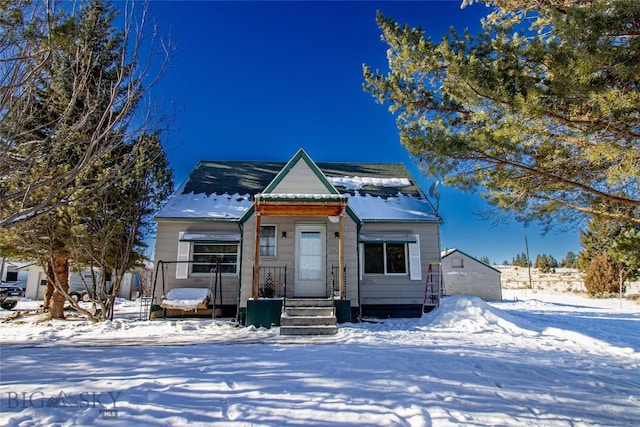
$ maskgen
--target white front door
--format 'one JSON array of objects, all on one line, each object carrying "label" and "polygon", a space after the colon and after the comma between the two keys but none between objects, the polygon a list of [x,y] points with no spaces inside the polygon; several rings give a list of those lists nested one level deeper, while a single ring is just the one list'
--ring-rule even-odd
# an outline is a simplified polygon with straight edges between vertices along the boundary
[{"label": "white front door", "polygon": [[294,292],[294,296],[299,297],[326,297],[326,260],[325,237],[326,229],[324,225],[296,225],[296,248],[295,252],[296,256],[296,260]]}]

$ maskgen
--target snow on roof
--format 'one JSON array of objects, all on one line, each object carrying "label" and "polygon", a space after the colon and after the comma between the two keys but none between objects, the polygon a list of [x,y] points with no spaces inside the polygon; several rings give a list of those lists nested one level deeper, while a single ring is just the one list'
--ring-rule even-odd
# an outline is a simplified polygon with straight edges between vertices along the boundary
[{"label": "snow on roof", "polygon": [[403,187],[412,185],[410,180],[406,178],[386,178],[370,177],[348,176],[338,177],[332,176],[326,178],[335,186],[341,186],[353,190],[359,190],[365,186],[388,187]]},{"label": "snow on roof", "polygon": [[[184,194],[177,193],[173,196],[158,214],[157,218],[191,218],[214,219],[238,219],[253,205],[249,195],[221,195],[213,194],[209,195],[192,193]],[[360,195],[357,191],[354,195],[346,195],[349,205],[360,219],[365,220],[426,220],[435,220],[439,219],[432,206],[427,199],[400,194],[395,197],[384,198],[367,195]],[[277,195],[284,200],[291,197],[311,199],[325,199],[327,195]]]},{"label": "snow on roof", "polygon": [[253,205],[249,195],[241,195],[237,194],[231,195],[225,193],[220,195],[214,193],[209,195],[202,193],[197,194],[191,193],[183,194],[176,192],[169,200],[156,216],[159,218],[191,218],[214,219],[238,219]]},{"label": "snow on roof", "polygon": [[[419,191],[407,193],[405,188],[414,184],[407,177],[366,177],[343,175],[326,177],[332,184],[343,188],[340,195],[324,194],[293,194],[253,193],[256,199],[263,198],[271,200],[292,198],[309,200],[340,199],[347,198],[349,205],[360,219],[365,220],[414,221],[419,220],[437,221],[439,218],[432,205]],[[253,205],[252,194],[234,194],[211,192],[185,192],[190,181],[189,177],[174,193],[156,216],[158,218],[173,218],[239,220]],[[385,189],[399,188],[395,195],[388,190],[382,190],[383,195],[370,195],[372,188]]]},{"label": "snow on roof", "polygon": [[427,199],[400,194],[395,197],[384,198],[367,195],[363,196],[357,193],[352,196],[348,196],[348,204],[362,221],[373,220],[393,220],[404,221],[427,220],[434,221],[439,219],[434,209]]}]

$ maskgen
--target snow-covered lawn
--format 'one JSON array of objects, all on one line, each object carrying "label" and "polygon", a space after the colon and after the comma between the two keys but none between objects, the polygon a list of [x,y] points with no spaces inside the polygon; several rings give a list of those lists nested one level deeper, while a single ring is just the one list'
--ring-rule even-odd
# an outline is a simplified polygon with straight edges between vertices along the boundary
[{"label": "snow-covered lawn", "polygon": [[[640,425],[640,305],[630,301],[595,300],[569,294],[506,290],[505,302],[488,304],[471,297],[447,297],[440,308],[420,319],[398,319],[356,324],[341,324],[337,335],[329,337],[280,337],[277,329],[237,328],[224,319],[135,321],[139,308],[134,302],[119,304],[115,321],[96,325],[77,320],[36,323],[34,314],[1,323],[0,425],[15,426],[188,426],[209,425],[236,426],[256,425],[283,426],[636,426]],[[37,305],[26,300],[16,307],[24,310]]]}]

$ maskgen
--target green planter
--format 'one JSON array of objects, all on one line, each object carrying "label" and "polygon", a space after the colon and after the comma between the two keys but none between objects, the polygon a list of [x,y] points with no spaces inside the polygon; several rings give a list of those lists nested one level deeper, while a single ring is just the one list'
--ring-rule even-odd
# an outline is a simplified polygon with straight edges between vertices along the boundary
[{"label": "green planter", "polygon": [[345,299],[341,300],[334,300],[335,306],[337,323],[343,323],[352,321],[351,311],[350,300]]},{"label": "green planter", "polygon": [[282,299],[259,299],[257,300],[248,300],[247,304],[245,320],[245,326],[250,326],[270,328],[272,326],[280,326],[280,318],[282,307]]}]

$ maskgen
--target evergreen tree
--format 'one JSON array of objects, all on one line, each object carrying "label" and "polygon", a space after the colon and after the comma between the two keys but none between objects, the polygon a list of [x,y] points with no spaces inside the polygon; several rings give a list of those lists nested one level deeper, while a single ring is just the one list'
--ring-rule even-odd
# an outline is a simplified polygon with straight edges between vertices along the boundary
[{"label": "evergreen tree", "polygon": [[[72,240],[72,257],[79,271],[84,268],[111,273],[110,288],[107,284],[107,274],[93,275],[90,281],[89,297],[93,303],[93,310],[89,311],[76,304],[74,306],[92,320],[104,320],[112,316],[115,299],[119,292],[124,273],[136,267],[142,266],[146,246],[143,240],[144,234],[152,225],[152,216],[172,190],[172,174],[158,135],[143,135],[139,144],[122,146],[119,151],[127,151],[132,164],[131,173],[118,183],[112,186],[97,199],[80,209],[77,226],[86,231]],[[105,171],[122,165],[105,162],[99,166]],[[126,156],[119,156],[114,157],[119,160]]]},{"label": "evergreen tree", "polygon": [[[139,102],[162,73],[168,56],[154,53],[155,35],[147,37],[145,25],[138,25],[137,18],[143,23],[145,11],[135,15],[133,1],[119,30],[114,25],[116,13],[112,4],[98,0],[86,0],[78,2],[47,2],[31,0],[0,1],[0,42],[2,46],[0,66],[0,220],[0,230],[52,211],[59,207],[86,202],[121,177],[117,173],[125,170],[112,170],[110,174],[97,174],[93,165],[124,141],[134,139],[142,132],[148,132],[166,124],[166,116],[140,111]],[[145,64],[139,60],[143,44],[149,55]]]},{"label": "evergreen tree", "polygon": [[578,259],[574,252],[570,251],[569,250],[562,261],[561,260],[560,266],[564,268],[578,268]]},{"label": "evergreen tree", "polygon": [[[153,161],[157,161],[157,167],[166,170],[167,163],[156,136],[144,136],[134,124],[134,113],[146,89],[143,85],[143,74],[137,74],[136,52],[130,53],[131,26],[119,31],[114,25],[117,15],[115,7],[99,0],[92,0],[82,4],[78,11],[57,15],[48,33],[50,56],[39,69],[36,88],[15,101],[0,125],[1,136],[11,140],[12,154],[22,158],[38,158],[38,162],[28,163],[32,181],[22,181],[17,173],[9,174],[6,180],[17,195],[25,185],[31,188],[25,195],[28,206],[38,205],[44,196],[46,209],[13,224],[12,230],[3,230],[5,234],[14,235],[26,245],[22,251],[41,254],[41,261],[52,273],[49,279],[54,286],[49,312],[50,318],[63,318],[64,301],[70,299],[68,292],[68,276],[71,256],[80,264],[97,255],[88,256],[88,247],[102,253],[106,247],[111,255],[97,266],[106,270],[114,265],[116,257],[122,262],[119,274],[130,264],[130,252],[139,241],[138,228],[157,198],[167,195],[166,172],[156,170]],[[10,213],[22,212],[21,205],[25,202],[14,198],[10,204],[1,207]],[[113,228],[103,229],[94,227],[100,219],[120,221]],[[93,233],[98,234],[104,247],[90,246],[96,241]],[[20,120],[23,111],[30,112]],[[123,214],[128,209],[135,213]],[[107,237],[102,231],[112,233]]]},{"label": "evergreen tree", "polygon": [[513,266],[522,267],[527,267],[530,265],[530,261],[529,261],[527,256],[524,252],[520,254],[517,254],[515,258],[513,259],[512,264]]},{"label": "evergreen tree", "polygon": [[401,25],[379,13],[377,20],[388,49],[389,73],[364,68],[365,89],[396,114],[402,143],[431,176],[445,176],[445,182],[465,190],[481,187],[489,190],[483,194],[491,204],[523,221],[537,220],[544,224],[587,218],[595,214],[615,220],[640,224],[640,217],[627,211],[610,211],[605,208],[606,203],[640,207],[640,43],[640,3],[636,0],[562,0],[540,1],[512,0],[485,0],[496,7],[483,22],[483,29],[478,35],[452,33],[438,42],[425,38],[423,30]]},{"label": "evergreen tree", "polygon": [[537,256],[535,262],[534,267],[539,269],[543,273],[547,273],[554,272],[558,265],[557,260],[551,255],[542,254]]}]

